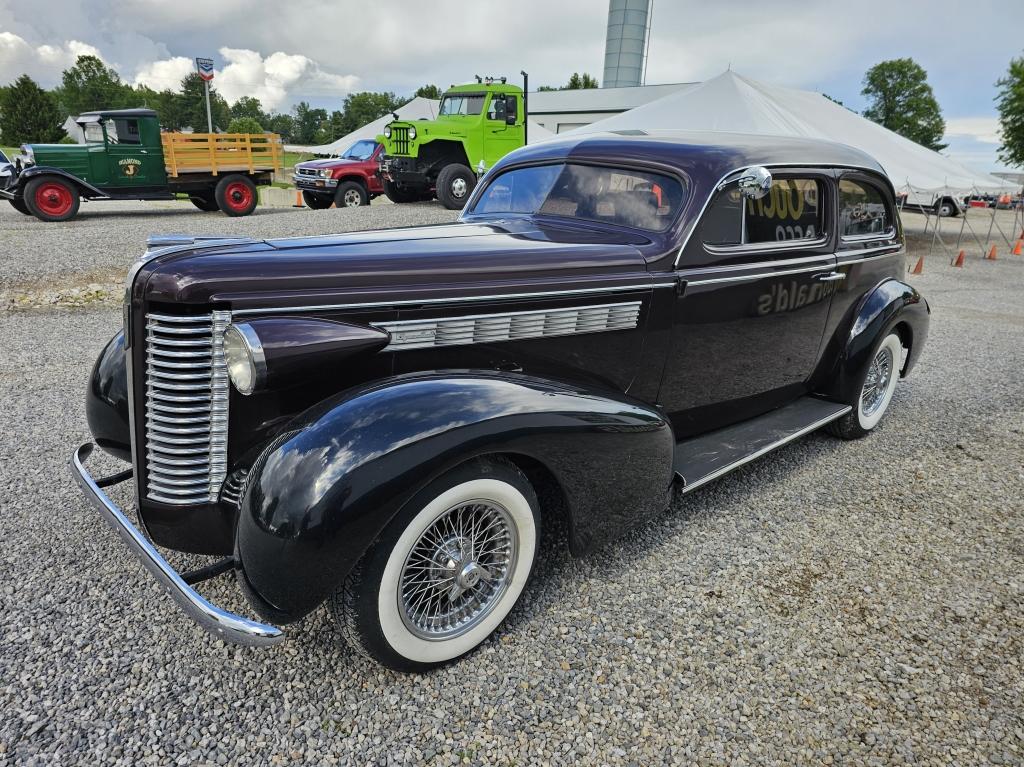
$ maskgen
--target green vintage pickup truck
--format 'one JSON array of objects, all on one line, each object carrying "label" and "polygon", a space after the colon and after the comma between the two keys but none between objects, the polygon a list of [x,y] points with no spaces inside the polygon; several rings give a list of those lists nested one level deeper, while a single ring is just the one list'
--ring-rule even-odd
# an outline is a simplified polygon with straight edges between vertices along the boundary
[{"label": "green vintage pickup truck", "polygon": [[19,212],[50,222],[72,219],[78,212],[81,200],[170,200],[183,193],[202,211],[221,211],[231,217],[251,214],[258,202],[257,186],[272,184],[274,171],[280,171],[283,152],[280,138],[274,134],[193,134],[161,132],[156,112],[146,109],[92,111],[76,118],[85,138],[84,144],[26,144],[21,147],[22,157],[16,162],[14,178],[0,192]]}]

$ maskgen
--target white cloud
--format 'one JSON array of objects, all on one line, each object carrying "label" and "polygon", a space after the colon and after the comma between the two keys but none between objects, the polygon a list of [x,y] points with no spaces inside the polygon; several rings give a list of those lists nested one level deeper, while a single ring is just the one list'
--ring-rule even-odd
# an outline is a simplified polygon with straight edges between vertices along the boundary
[{"label": "white cloud", "polygon": [[140,67],[136,73],[133,81],[133,85],[145,85],[157,91],[168,89],[177,91],[182,79],[194,70],[194,60],[183,57],[174,57],[169,59],[151,62]]},{"label": "white cloud", "polygon": [[215,76],[215,86],[230,103],[244,96],[256,96],[266,109],[290,109],[289,94],[295,92],[307,97],[331,98],[339,101],[357,86],[359,78],[353,75],[345,75],[328,72],[322,69],[318,63],[301,54],[290,54],[279,51],[264,57],[256,51],[223,47],[218,52],[227,63]]},{"label": "white cloud", "polygon": [[969,137],[986,144],[1001,144],[999,123],[997,117],[963,117],[959,118],[946,118],[945,137]]},{"label": "white cloud", "polygon": [[45,84],[58,81],[63,70],[73,65],[78,56],[84,55],[100,56],[100,52],[94,47],[77,40],[68,40],[61,44],[46,44],[34,46],[18,35],[10,32],[0,31],[0,84],[13,80],[22,74],[26,74]]}]

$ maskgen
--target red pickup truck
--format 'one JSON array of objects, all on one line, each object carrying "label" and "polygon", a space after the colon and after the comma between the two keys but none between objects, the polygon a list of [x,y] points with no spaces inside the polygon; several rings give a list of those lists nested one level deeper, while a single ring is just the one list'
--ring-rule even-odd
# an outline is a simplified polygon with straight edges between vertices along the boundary
[{"label": "red pickup truck", "polygon": [[357,141],[339,157],[307,161],[296,165],[293,180],[297,189],[301,191],[305,204],[312,209],[327,209],[333,204],[337,207],[356,207],[368,205],[370,200],[384,192],[381,179],[378,172],[378,161],[383,147],[371,138]]}]

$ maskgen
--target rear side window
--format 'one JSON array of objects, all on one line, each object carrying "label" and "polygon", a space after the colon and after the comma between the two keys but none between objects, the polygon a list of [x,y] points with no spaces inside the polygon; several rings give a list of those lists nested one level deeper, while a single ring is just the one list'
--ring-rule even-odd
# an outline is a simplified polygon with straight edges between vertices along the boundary
[{"label": "rear side window", "polygon": [[839,181],[839,230],[842,237],[854,237],[888,232],[893,226],[891,215],[881,191],[872,184],[859,180],[843,179]]},{"label": "rear side window", "polygon": [[821,183],[818,179],[791,178],[774,180],[770,193],[757,200],[743,198],[734,181],[719,192],[705,213],[701,231],[704,244],[717,247],[793,241],[813,241],[823,237],[823,201]]}]

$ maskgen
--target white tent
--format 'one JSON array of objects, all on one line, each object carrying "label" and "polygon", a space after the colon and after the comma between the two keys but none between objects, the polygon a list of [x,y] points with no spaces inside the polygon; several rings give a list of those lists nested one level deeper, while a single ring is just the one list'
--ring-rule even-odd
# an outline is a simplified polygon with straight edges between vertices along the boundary
[{"label": "white tent", "polygon": [[[395,118],[388,114],[326,145],[314,146],[299,146],[289,145],[285,147],[287,151],[303,152],[326,156],[335,156],[342,153],[358,140],[370,138],[371,139],[382,133],[385,126]],[[395,110],[400,119],[412,121],[424,119],[432,120],[436,118],[440,101],[417,97]],[[552,132],[529,119],[528,124],[528,143],[534,143],[553,136]]]},{"label": "white tent", "polygon": [[819,138],[839,142],[861,149],[876,158],[886,171],[898,191],[906,191],[913,202],[930,202],[942,193],[963,194],[979,191],[1009,190],[1013,185],[1003,179],[970,169],[939,153],[923,147],[843,107],[818,93],[770,85],[728,71],[693,88],[674,93],[631,110],[570,131],[569,135],[604,131],[668,129],[703,131],[720,131]]}]

